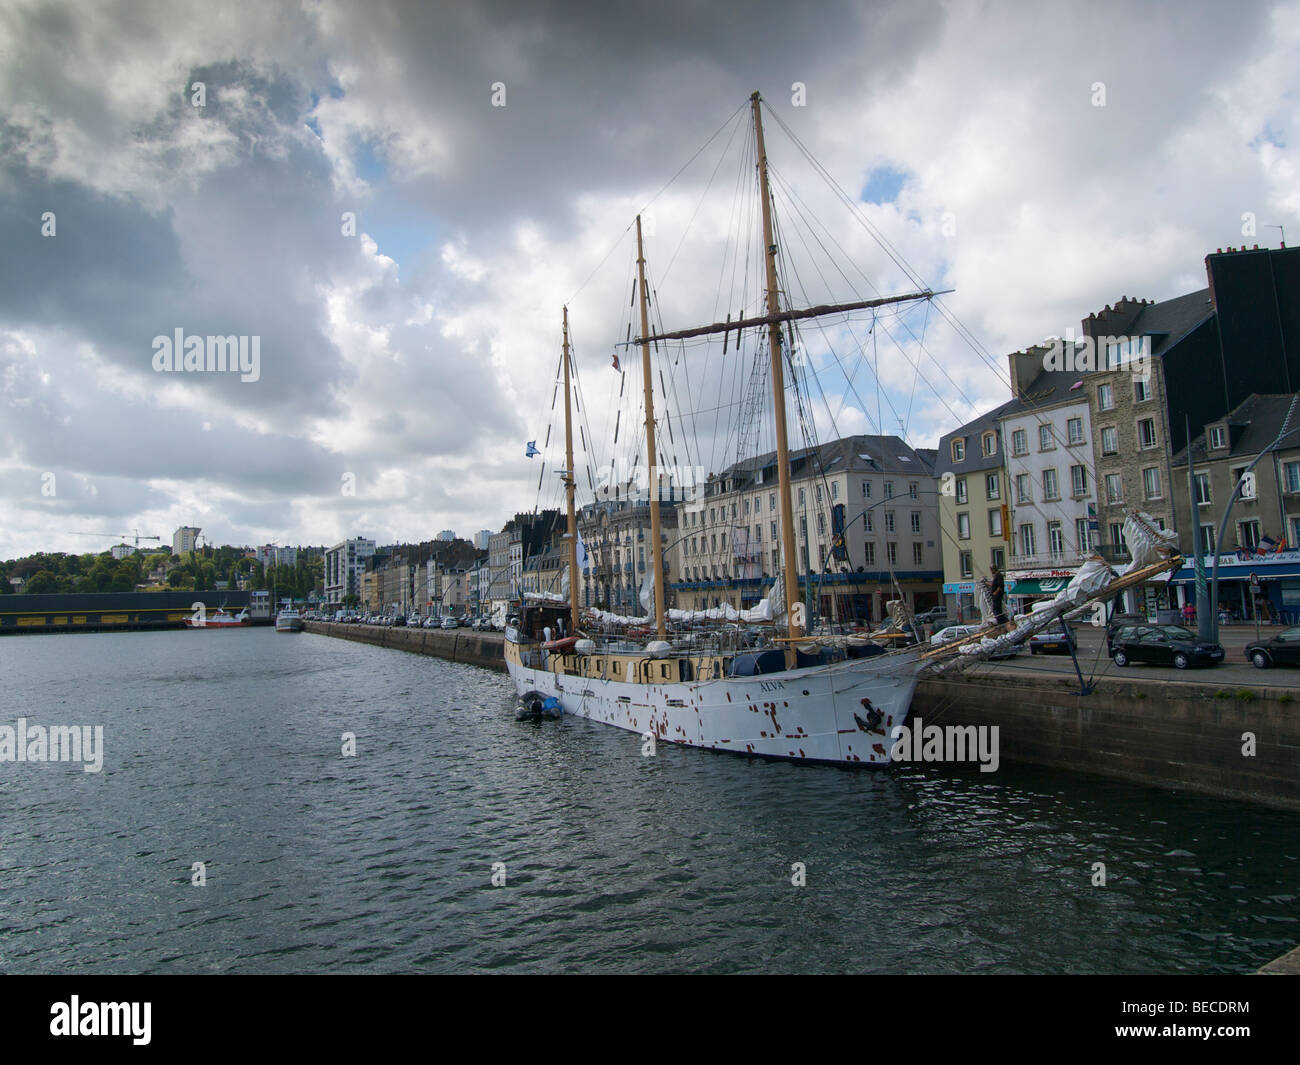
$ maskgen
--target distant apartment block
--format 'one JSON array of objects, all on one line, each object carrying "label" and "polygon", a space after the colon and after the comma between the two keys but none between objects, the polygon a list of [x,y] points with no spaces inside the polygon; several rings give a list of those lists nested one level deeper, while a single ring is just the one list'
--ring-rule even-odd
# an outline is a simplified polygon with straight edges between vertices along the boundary
[{"label": "distant apartment block", "polygon": [[254,552],[256,560],[265,567],[273,565],[288,567],[294,567],[297,562],[297,549],[292,547],[278,547],[274,545],[264,545],[256,548]]},{"label": "distant apartment block", "polygon": [[360,595],[361,590],[359,573],[364,569],[365,561],[375,553],[376,543],[372,540],[358,538],[347,540],[327,550],[324,557],[325,601],[330,604],[341,604],[346,595]]},{"label": "distant apartment block", "polygon": [[179,556],[195,549],[198,536],[202,530],[198,527],[183,527],[178,528],[174,534],[172,544],[172,554]]}]

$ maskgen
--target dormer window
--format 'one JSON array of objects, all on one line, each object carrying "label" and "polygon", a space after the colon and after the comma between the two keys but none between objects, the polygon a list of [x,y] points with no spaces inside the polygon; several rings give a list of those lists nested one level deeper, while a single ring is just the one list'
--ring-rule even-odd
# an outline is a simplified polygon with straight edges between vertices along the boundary
[{"label": "dormer window", "polygon": [[1226,447],[1226,434],[1225,427],[1221,425],[1217,425],[1209,428],[1209,447],[1213,450],[1222,449]]},{"label": "dormer window", "polygon": [[965,455],[965,442],[964,438],[955,438],[951,444],[953,462],[960,462],[964,461]]},{"label": "dormer window", "polygon": [[985,432],[982,438],[983,450],[984,456],[991,456],[997,453],[997,438],[995,432]]}]

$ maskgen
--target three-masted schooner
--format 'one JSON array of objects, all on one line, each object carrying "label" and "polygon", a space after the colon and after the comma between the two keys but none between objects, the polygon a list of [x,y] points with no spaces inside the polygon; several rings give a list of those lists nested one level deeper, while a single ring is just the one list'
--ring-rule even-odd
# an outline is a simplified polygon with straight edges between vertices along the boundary
[{"label": "three-masted schooner", "polygon": [[696,633],[669,631],[669,620],[690,621],[688,613],[666,610],[659,492],[649,492],[654,635],[638,639],[628,635],[593,638],[583,633],[579,597],[568,311],[564,311],[563,354],[569,602],[544,601],[522,608],[519,624],[506,629],[504,657],[518,693],[554,697],[568,713],[679,744],[756,756],[824,763],[882,766],[890,764],[894,728],[905,723],[917,682],[924,674],[961,668],[1116,594],[1180,564],[1170,536],[1135,514],[1125,526],[1134,561],[1120,574],[1098,558],[1085,565],[1067,588],[1044,608],[1000,624],[992,619],[974,636],[937,647],[918,645],[889,651],[867,639],[806,635],[799,591],[786,412],[782,328],[786,322],[933,297],[929,290],[893,297],[800,309],[782,309],[759,93],[751,95],[766,274],[766,314],[674,332],[651,333],[641,219],[636,220],[640,334],[632,343],[640,347],[644,390],[646,454],[652,472],[657,462],[650,348],[653,342],[766,326],[775,427],[782,573],[765,600],[740,620],[769,622],[781,635],[766,635],[754,645],[701,641]]}]

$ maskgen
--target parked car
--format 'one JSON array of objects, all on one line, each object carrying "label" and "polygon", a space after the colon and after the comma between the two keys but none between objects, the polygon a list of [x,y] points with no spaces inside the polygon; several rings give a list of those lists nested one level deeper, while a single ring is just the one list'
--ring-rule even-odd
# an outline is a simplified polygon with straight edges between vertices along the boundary
[{"label": "parked car", "polygon": [[950,621],[946,608],[942,607],[936,607],[915,615],[915,621],[922,626],[931,625],[935,627],[936,632],[948,626]]},{"label": "parked car", "polygon": [[1245,656],[1257,668],[1266,668],[1276,665],[1300,665],[1300,628],[1290,628],[1280,632],[1268,639],[1248,643],[1245,649]]},{"label": "parked car", "polygon": [[1193,665],[1214,665],[1223,660],[1225,650],[1218,644],[1201,643],[1196,633],[1177,625],[1155,625],[1148,623],[1119,626],[1110,640],[1111,656],[1116,665],[1122,667],[1132,662],[1171,665],[1178,669],[1185,669]]},{"label": "parked car", "polygon": [[444,618],[441,624],[441,628],[448,630],[458,628],[458,624],[455,618],[451,616]]},{"label": "parked car", "polygon": [[930,639],[931,645],[937,646],[969,635],[979,630],[980,626],[972,625],[954,625],[943,628],[932,635]]},{"label": "parked car", "polygon": [[1146,616],[1141,614],[1116,614],[1107,621],[1106,626],[1107,655],[1113,655],[1113,640],[1115,635],[1121,627],[1138,625],[1142,626],[1150,624]]},{"label": "parked car", "polygon": [[1046,630],[1034,634],[1028,639],[1028,644],[1031,655],[1042,653],[1069,653],[1069,643],[1063,626],[1059,623]]},{"label": "parked car", "polygon": [[[970,635],[979,632],[983,626],[977,625],[953,625],[942,629],[934,634],[930,639],[930,644],[935,647]],[[992,659],[1003,659],[1013,657],[1019,653],[1020,645],[1013,645],[989,656]]]}]

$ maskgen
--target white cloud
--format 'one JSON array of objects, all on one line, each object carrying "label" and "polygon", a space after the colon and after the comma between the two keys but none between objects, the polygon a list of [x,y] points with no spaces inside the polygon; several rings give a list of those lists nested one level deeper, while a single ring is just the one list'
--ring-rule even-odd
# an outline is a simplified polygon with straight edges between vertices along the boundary
[{"label": "white cloud", "polygon": [[[0,402],[5,403],[0,558],[44,547],[76,548],[31,490],[36,474],[55,465],[77,486],[75,515],[164,533],[196,520],[218,540],[332,542],[351,534],[424,539],[440,528],[493,528],[537,497],[538,462],[523,460],[523,440],[545,437],[566,300],[587,403],[581,424],[593,465],[610,460],[619,377],[608,367],[616,350],[627,370],[618,454],[638,441],[639,353],[625,349],[634,215],[735,107],[744,137],[747,93],[757,83],[770,97],[769,148],[783,205],[783,255],[792,287],[868,294],[912,288],[910,280],[807,171],[775,119],[785,121],[852,195],[883,162],[908,174],[896,203],[860,209],[924,279],[957,290],[944,301],[990,352],[987,366],[933,313],[881,318],[868,346],[864,319],[838,345],[856,395],[810,326],[802,332],[842,432],[907,429],[921,447],[967,415],[1005,398],[1003,354],[1064,330],[1121,295],[1167,298],[1204,285],[1201,258],[1214,247],[1276,240],[1270,223],[1300,226],[1295,138],[1300,109],[1300,5],[1187,5],[1174,17],[1162,5],[829,5],[815,25],[785,4],[754,21],[776,29],[769,38],[725,13],[674,3],[651,23],[639,6],[609,4],[578,17],[564,5],[524,15],[507,6],[317,3],[227,10],[204,5],[11,6],[0,19],[0,44],[12,59],[0,73],[0,207],[16,218],[57,210],[61,235],[49,242],[26,233],[0,251],[8,295],[0,296]],[[718,264],[748,184],[727,169],[703,198],[719,143],[653,202],[647,252],[659,315],[671,327],[759,307],[759,279]],[[664,374],[697,416],[674,415],[679,457],[725,466],[745,436],[736,405],[748,382],[734,366],[693,347]],[[174,328],[263,336],[264,374],[259,386],[154,375],[148,367],[149,338]],[[818,243],[866,274],[816,276]],[[339,214],[364,209],[365,233],[341,237]],[[209,107],[193,109],[184,90],[198,77],[208,82]],[[808,107],[791,108],[786,85],[806,82]],[[831,424],[819,397],[809,413],[820,434]],[[815,234],[797,217],[805,207],[830,227]],[[492,82],[507,84],[508,107],[491,107]],[[1259,237],[1240,235],[1244,211],[1256,214]],[[357,497],[338,491],[343,472],[357,475]],[[1106,83],[1106,107],[1091,103],[1097,81]],[[874,361],[887,395],[877,404]]]}]

